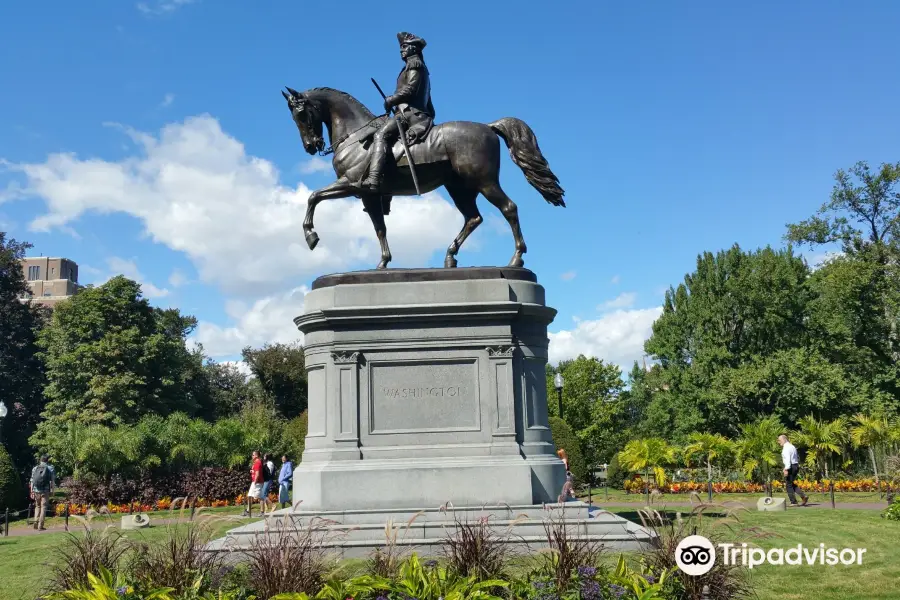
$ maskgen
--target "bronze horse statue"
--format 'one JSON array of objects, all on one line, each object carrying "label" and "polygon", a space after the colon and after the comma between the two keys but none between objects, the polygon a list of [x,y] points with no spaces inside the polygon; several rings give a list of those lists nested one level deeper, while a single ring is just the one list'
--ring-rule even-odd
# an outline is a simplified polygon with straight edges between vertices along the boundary
[{"label": "bronze horse statue", "polygon": [[[421,192],[426,193],[443,185],[464,218],[463,228],[447,249],[444,267],[457,267],[456,255],[466,239],[483,222],[475,201],[479,193],[500,210],[510,225],[515,242],[515,252],[507,266],[523,267],[523,255],[527,250],[520,228],[517,205],[505,194],[499,183],[500,155],[500,137],[507,143],[513,162],[521,168],[530,184],[552,205],[564,207],[563,190],[540,150],[534,133],[526,123],[516,118],[504,118],[489,124],[461,121],[435,124],[424,141],[410,148]],[[393,149],[396,162],[388,172],[389,192],[384,195],[367,190],[359,185],[366,175],[369,164],[368,145],[376,129],[387,115],[377,117],[355,98],[344,92],[329,88],[314,88],[301,93],[287,87],[288,93],[283,92],[307,153],[334,154],[332,162],[337,181],[310,193],[303,229],[309,248],[314,250],[319,240],[313,224],[315,208],[321,201],[355,196],[361,198],[364,209],[370,216],[381,248],[381,260],[376,268],[385,269],[392,258],[386,236],[385,215],[389,214],[391,198],[395,195],[411,195],[416,194],[407,157],[403,153],[400,140]],[[326,150],[323,135],[323,124],[332,146]]]}]

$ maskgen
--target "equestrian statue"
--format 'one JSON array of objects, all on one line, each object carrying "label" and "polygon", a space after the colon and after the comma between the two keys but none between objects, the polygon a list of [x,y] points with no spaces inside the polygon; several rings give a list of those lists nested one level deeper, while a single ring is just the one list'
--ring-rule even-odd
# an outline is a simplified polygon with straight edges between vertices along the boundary
[{"label": "equestrian statue", "polygon": [[[306,241],[312,251],[320,240],[313,224],[315,208],[321,201],[349,197],[359,197],[374,226],[381,250],[381,260],[376,268],[384,269],[392,259],[386,235],[385,216],[390,214],[391,197],[427,193],[443,185],[465,220],[462,229],[447,249],[444,267],[456,267],[459,248],[483,220],[475,202],[479,193],[500,210],[510,225],[515,242],[515,251],[508,267],[522,267],[527,249],[520,228],[517,205],[503,192],[499,182],[500,156],[500,138],[504,139],[514,163],[520,167],[529,183],[552,205],[565,207],[564,192],[541,152],[534,133],[524,121],[509,117],[487,124],[462,121],[434,124],[435,112],[431,97],[430,75],[424,61],[425,40],[410,33],[402,32],[397,35],[404,66],[399,75],[394,93],[387,97],[373,80],[384,98],[385,115],[376,116],[350,94],[330,88],[314,88],[301,93],[288,87],[283,93],[308,154],[334,155],[332,163],[338,180],[310,194],[303,226]],[[327,129],[330,147],[324,148],[323,127]]]}]

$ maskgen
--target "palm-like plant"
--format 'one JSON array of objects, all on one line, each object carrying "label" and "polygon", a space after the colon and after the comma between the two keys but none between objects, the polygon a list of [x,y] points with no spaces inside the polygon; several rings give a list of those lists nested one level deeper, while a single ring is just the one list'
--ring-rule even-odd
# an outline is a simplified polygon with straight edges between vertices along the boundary
[{"label": "palm-like plant", "polygon": [[622,466],[631,471],[644,472],[648,481],[651,473],[653,471],[658,486],[663,486],[667,480],[664,467],[675,461],[676,449],[660,438],[645,438],[647,439],[630,440],[619,454],[619,461]]},{"label": "palm-like plant", "polygon": [[880,416],[870,416],[860,413],[853,417],[854,424],[849,431],[854,445],[858,448],[867,448],[874,472],[876,483],[880,481],[875,451],[877,447],[889,441],[891,434],[890,428],[886,419]]},{"label": "palm-like plant", "polygon": [[685,458],[689,460],[696,456],[701,457],[706,463],[708,474],[708,481],[712,481],[712,463],[716,460],[728,455],[734,451],[735,445],[733,442],[720,434],[716,434],[696,432],[689,436],[690,443],[684,449]]},{"label": "palm-like plant", "polygon": [[799,430],[796,436],[797,442],[807,450],[806,462],[808,467],[815,469],[819,473],[824,473],[825,478],[829,478],[829,458],[834,454],[840,454],[848,440],[847,424],[844,418],[838,418],[830,422],[820,421],[810,415],[799,420]]},{"label": "palm-like plant", "polygon": [[771,480],[772,469],[779,464],[779,454],[777,439],[783,430],[780,420],[775,416],[769,416],[748,424],[741,425],[742,434],[737,443],[737,451],[738,459],[747,479],[752,478],[756,474],[768,484]]}]

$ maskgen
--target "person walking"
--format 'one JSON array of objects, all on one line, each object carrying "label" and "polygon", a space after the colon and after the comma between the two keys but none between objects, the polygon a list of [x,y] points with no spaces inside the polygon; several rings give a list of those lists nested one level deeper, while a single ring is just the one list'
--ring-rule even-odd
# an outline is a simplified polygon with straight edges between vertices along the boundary
[{"label": "person walking", "polygon": [[293,475],[293,465],[286,455],[282,455],[282,467],[278,477],[279,489],[279,496],[278,500],[282,508],[285,508],[291,501],[290,495]]},{"label": "person walking", "polygon": [[263,497],[263,484],[264,480],[263,469],[263,464],[258,451],[253,451],[252,456],[252,464],[250,472],[251,478],[251,482],[247,500],[248,504],[244,515],[252,517],[252,502],[254,498],[260,499],[261,507],[261,511],[265,512],[262,507]]},{"label": "person walking", "polygon": [[[269,512],[269,494],[272,484],[275,479],[275,466],[270,454],[266,453],[263,458],[263,477],[262,496],[261,501],[263,505],[263,513]],[[273,511],[275,507],[273,503],[272,507]]]},{"label": "person walking", "polygon": [[44,525],[49,500],[56,483],[54,468],[49,463],[49,458],[46,454],[41,456],[39,464],[33,468],[30,481],[30,495],[35,504],[35,516],[34,529],[42,531],[46,529]]},{"label": "person walking", "polygon": [[807,506],[808,498],[804,491],[796,485],[796,478],[799,471],[799,456],[797,450],[793,444],[791,444],[786,435],[783,434],[778,437],[778,442],[782,449],[783,472],[785,479],[785,486],[791,505],[796,506],[797,504],[796,495],[801,496],[802,506]]}]

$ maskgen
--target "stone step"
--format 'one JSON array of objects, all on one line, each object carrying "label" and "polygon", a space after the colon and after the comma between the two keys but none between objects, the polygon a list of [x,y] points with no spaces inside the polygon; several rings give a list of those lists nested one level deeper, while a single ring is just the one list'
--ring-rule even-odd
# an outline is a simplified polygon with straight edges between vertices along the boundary
[{"label": "stone step", "polygon": [[561,518],[563,515],[568,518],[589,518],[588,505],[581,502],[571,502],[562,504],[532,505],[489,505],[481,506],[449,507],[445,510],[430,508],[379,509],[363,510],[304,511],[301,504],[295,509],[287,509],[274,512],[273,516],[291,515],[308,523],[311,519],[329,520],[344,524],[362,524],[376,521],[386,523],[380,519],[389,518],[395,525],[404,525],[409,522],[433,521],[444,522],[453,522],[456,518],[463,522],[476,520],[482,517],[488,517],[492,522],[499,519],[514,519],[522,517],[530,519]]},{"label": "stone step", "polygon": [[498,538],[514,551],[534,551],[548,546],[545,527],[549,521],[564,522],[572,537],[600,542],[612,549],[636,550],[650,542],[650,533],[640,526],[607,511],[595,511],[593,516],[588,516],[587,505],[579,502],[560,505],[505,507],[464,507],[449,511],[402,509],[382,511],[367,510],[311,512],[287,510],[274,513],[261,520],[229,531],[225,537],[210,544],[208,550],[238,552],[248,549],[260,535],[278,536],[295,528],[315,527],[319,530],[322,546],[343,556],[364,556],[386,544],[388,526],[395,537],[395,545],[405,548],[421,547],[420,553],[437,553],[444,539],[454,533],[457,521],[473,524],[480,518],[487,517]]}]

